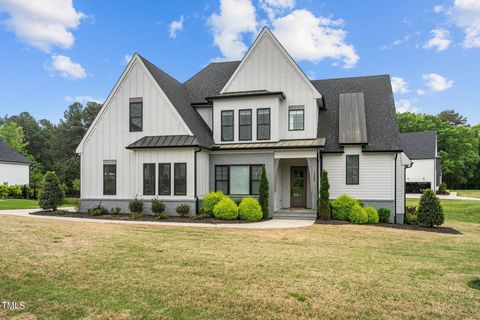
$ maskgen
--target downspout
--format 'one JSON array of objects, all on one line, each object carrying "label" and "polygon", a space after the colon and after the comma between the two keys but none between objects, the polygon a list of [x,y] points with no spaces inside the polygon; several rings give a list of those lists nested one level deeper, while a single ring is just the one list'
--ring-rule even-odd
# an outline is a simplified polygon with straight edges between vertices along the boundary
[{"label": "downspout", "polygon": [[396,195],[397,187],[397,167],[396,163],[397,161],[398,153],[395,154],[394,163],[394,224],[397,224],[397,193]]},{"label": "downspout", "polygon": [[316,173],[317,195],[317,201],[316,199],[317,205],[316,211],[317,213],[317,220],[319,217],[319,199],[320,189],[319,172],[320,168],[319,167],[319,163],[320,151],[318,148],[317,150],[316,164],[317,168]]},{"label": "downspout", "polygon": [[195,213],[198,214],[199,214],[199,201],[197,193],[197,153],[201,151],[202,149],[201,147],[197,147],[199,148],[195,150],[194,155],[194,189],[195,207]]}]

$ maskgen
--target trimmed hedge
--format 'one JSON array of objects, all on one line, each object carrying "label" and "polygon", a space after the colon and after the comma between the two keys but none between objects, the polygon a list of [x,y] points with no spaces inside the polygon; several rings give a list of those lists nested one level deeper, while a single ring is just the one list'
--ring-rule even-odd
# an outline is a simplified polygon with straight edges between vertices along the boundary
[{"label": "trimmed hedge", "polygon": [[359,201],[350,197],[349,196],[344,194],[332,201],[331,205],[332,207],[332,218],[336,220],[348,221],[349,219],[350,213],[352,209],[355,205],[359,205]]},{"label": "trimmed hedge", "polygon": [[238,218],[238,207],[233,200],[228,197],[224,197],[221,201],[216,204],[213,210],[214,217],[217,219],[226,220],[234,220]]},{"label": "trimmed hedge", "polygon": [[371,224],[375,224],[379,223],[379,216],[376,209],[373,207],[365,207],[364,210],[366,211],[368,218],[368,223]]},{"label": "trimmed hedge", "polygon": [[222,191],[219,191],[215,192],[211,192],[206,195],[203,199],[202,203],[201,208],[200,208],[202,212],[209,215],[209,216],[213,216],[214,214],[213,210],[214,210],[215,205],[219,203],[225,196]]},{"label": "trimmed hedge", "polygon": [[368,222],[369,221],[367,213],[365,209],[358,204],[356,204],[351,208],[349,218],[350,222],[351,222],[355,224],[364,224]]},{"label": "trimmed hedge", "polygon": [[378,208],[379,222],[384,223],[388,223],[391,214],[391,210],[386,208],[380,208],[379,210]]},{"label": "trimmed hedge", "polygon": [[238,210],[239,214],[239,218],[242,220],[249,221],[257,221],[261,220],[263,215],[262,213],[262,209],[258,201],[255,199],[251,197],[244,197],[240,203]]}]

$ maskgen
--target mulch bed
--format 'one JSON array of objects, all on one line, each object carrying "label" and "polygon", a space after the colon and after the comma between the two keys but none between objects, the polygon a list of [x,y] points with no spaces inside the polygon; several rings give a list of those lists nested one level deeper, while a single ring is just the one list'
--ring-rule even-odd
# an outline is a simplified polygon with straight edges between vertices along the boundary
[{"label": "mulch bed", "polygon": [[[140,218],[136,219],[132,218],[129,214],[108,214],[97,216],[92,216],[87,213],[80,213],[72,212],[62,215],[52,211],[38,211],[36,212],[31,212],[30,215],[49,216],[65,217],[80,218],[97,219],[102,220],[112,220],[135,221],[167,222],[199,223],[220,224],[244,224],[253,223],[248,221],[238,220],[219,220],[214,218],[192,219],[187,217],[171,216],[165,219],[156,219],[154,215],[149,214],[145,214]],[[270,220],[268,219],[263,219],[259,221]]]},{"label": "mulch bed", "polygon": [[[383,228],[399,229],[406,230],[418,231],[429,232],[439,233],[452,234],[460,234],[462,233],[453,228],[449,227],[436,227],[430,228],[417,225],[399,224],[381,223],[376,224],[370,224],[367,226],[371,226]],[[332,225],[352,225],[352,223],[346,221],[332,220],[316,220],[315,224]]]}]

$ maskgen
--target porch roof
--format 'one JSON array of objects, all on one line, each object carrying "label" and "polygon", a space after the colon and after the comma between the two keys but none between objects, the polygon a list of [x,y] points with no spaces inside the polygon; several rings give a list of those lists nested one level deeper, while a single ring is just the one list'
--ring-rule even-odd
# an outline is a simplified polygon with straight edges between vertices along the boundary
[{"label": "porch roof", "polygon": [[320,148],[324,146],[325,142],[325,138],[317,138],[315,139],[309,139],[287,140],[281,140],[277,142],[264,142],[242,143],[220,144],[213,147],[214,149],[223,150],[234,150],[257,149],[284,149],[307,148]]}]

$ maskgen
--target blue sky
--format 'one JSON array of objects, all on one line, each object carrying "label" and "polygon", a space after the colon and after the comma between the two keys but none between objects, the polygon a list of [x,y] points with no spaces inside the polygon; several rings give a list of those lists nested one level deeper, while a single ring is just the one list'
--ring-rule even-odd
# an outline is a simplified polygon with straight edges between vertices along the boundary
[{"label": "blue sky", "polygon": [[395,96],[398,109],[435,114],[447,108],[453,108],[466,116],[472,124],[480,123],[480,114],[477,93],[480,87],[480,0],[432,1],[380,1],[227,0],[217,1],[79,1],[60,0],[24,1],[0,0],[0,85],[1,91],[0,116],[28,111],[35,116],[57,122],[70,102],[92,99],[104,101],[125,66],[128,56],[138,52],[180,81],[184,81],[212,61],[240,59],[263,25],[268,25],[310,78],[315,79],[381,74],[390,74],[394,80]]}]

